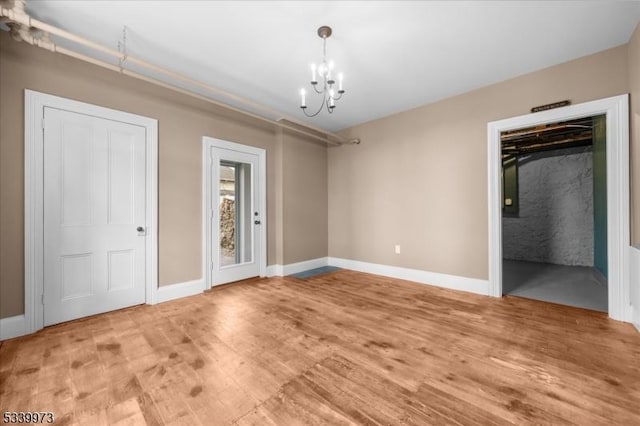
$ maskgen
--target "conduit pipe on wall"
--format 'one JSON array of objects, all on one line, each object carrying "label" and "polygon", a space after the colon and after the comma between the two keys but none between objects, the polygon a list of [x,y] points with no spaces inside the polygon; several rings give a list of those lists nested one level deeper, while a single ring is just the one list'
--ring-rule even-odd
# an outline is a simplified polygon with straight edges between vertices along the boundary
[{"label": "conduit pipe on wall", "polygon": [[[282,115],[277,111],[239,96],[137,58],[119,51],[106,47],[94,42],[30,17],[24,9],[25,0],[17,0],[9,1],[0,1],[0,16],[5,24],[9,27],[12,38],[24,41],[30,44],[50,51],[60,53],[96,65],[197,98],[245,115],[335,146],[346,144],[360,144],[359,138],[348,140],[334,133],[317,128]],[[165,75],[236,101],[244,105],[252,107],[278,117],[278,120],[285,120],[297,125],[293,126],[242,109],[236,108],[186,89],[180,88],[152,77],[147,76],[126,69],[121,66],[126,61]],[[118,59],[120,65],[114,65],[68,49],[58,46],[50,40],[49,35],[54,35],[103,53]],[[307,128],[317,133],[306,131],[297,126]],[[11,7],[4,7],[9,3]]]}]

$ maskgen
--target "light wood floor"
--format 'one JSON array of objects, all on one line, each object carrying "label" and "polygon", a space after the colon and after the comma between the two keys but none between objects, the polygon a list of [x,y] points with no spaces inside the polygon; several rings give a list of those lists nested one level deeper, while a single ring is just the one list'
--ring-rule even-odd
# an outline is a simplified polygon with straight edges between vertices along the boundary
[{"label": "light wood floor", "polygon": [[44,329],[35,335],[3,342],[0,348],[0,411],[55,411],[57,424],[98,425],[102,424],[267,425],[384,424],[520,424],[640,425],[640,334],[630,325],[608,320],[604,314],[512,297],[500,300],[348,271],[340,271],[304,281],[278,278],[249,281],[217,288],[205,294],[153,306],[140,306]]}]

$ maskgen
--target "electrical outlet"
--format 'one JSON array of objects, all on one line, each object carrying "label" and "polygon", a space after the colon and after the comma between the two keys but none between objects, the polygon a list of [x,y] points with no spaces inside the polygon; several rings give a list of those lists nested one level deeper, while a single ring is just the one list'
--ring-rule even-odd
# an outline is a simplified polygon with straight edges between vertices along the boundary
[{"label": "electrical outlet", "polygon": [[395,245],[395,254],[400,254],[401,252],[401,250],[400,245]]}]

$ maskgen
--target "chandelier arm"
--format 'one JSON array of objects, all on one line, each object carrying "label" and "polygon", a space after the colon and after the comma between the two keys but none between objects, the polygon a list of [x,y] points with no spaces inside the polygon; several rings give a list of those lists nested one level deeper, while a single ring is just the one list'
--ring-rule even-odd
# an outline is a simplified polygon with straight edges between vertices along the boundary
[{"label": "chandelier arm", "polygon": [[316,93],[321,94],[323,94],[326,90],[326,88],[322,90],[318,90],[317,85],[312,85]]},{"label": "chandelier arm", "polygon": [[307,113],[305,108],[304,110],[303,108],[303,112],[305,116],[310,117],[314,117],[318,115],[321,111],[322,109],[322,105],[315,113],[311,114]]},{"label": "chandelier arm", "polygon": [[322,101],[319,106],[319,107],[316,112],[311,114],[307,113],[306,108],[302,108],[304,114],[308,117],[314,117],[318,115],[322,110],[325,105],[325,99],[327,103],[329,101],[327,100],[326,99],[326,93]]}]

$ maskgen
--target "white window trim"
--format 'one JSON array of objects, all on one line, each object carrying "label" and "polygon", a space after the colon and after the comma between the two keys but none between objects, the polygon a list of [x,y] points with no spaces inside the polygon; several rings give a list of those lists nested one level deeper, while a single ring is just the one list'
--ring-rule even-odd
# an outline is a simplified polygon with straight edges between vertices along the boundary
[{"label": "white window trim", "polygon": [[629,96],[626,94],[546,111],[524,115],[488,123],[488,155],[489,283],[489,295],[502,298],[502,228],[500,175],[501,171],[500,142],[500,133],[504,131],[533,126],[563,120],[606,114],[607,217],[608,279],[608,313],[612,319],[631,322],[631,313],[629,277],[629,249],[630,245],[629,224],[629,117],[628,108]]},{"label": "white window trim", "polygon": [[260,172],[258,177],[260,194],[259,201],[260,220],[262,224],[259,228],[260,236],[260,246],[258,247],[260,258],[259,271],[260,277],[267,277],[267,217],[266,194],[266,151],[263,149],[214,138],[204,136],[202,150],[202,226],[203,231],[202,242],[202,267],[205,280],[205,289],[211,289],[212,277],[213,248],[210,236],[212,231],[211,225],[212,217],[211,204],[212,206],[212,182],[210,156],[209,154],[212,148],[221,148],[251,154],[258,156]]},{"label": "white window trim", "polygon": [[43,328],[44,320],[44,309],[42,296],[44,291],[44,232],[43,223],[44,205],[43,176],[44,108],[49,107],[137,125],[146,128],[146,213],[147,235],[146,241],[145,290],[146,303],[151,304],[156,302],[158,285],[157,214],[157,193],[158,189],[157,170],[158,125],[157,120],[141,116],[25,89],[25,266],[24,333],[29,334]]}]

